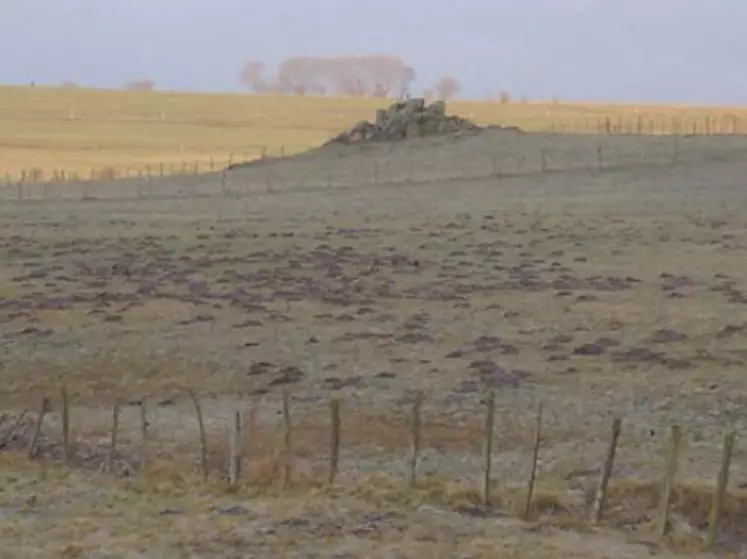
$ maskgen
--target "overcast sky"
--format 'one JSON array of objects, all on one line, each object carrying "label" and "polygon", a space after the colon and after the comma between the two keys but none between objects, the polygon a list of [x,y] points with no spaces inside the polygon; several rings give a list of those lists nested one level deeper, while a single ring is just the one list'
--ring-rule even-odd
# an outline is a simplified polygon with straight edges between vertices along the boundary
[{"label": "overcast sky", "polygon": [[667,101],[747,104],[747,0],[263,0],[0,0],[0,83],[56,84],[69,79],[82,85],[116,87],[129,80],[146,77],[154,80],[160,89],[241,90],[236,76],[246,59],[262,59],[272,66],[285,56],[367,53],[394,53],[417,70],[419,87],[430,85],[439,75],[454,75],[461,81],[464,95],[481,97],[505,88],[518,97],[609,100]]}]

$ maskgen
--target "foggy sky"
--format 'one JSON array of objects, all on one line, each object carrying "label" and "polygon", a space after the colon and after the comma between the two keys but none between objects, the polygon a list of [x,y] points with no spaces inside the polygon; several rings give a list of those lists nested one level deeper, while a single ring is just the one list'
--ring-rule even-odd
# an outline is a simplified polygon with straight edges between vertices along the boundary
[{"label": "foggy sky", "polygon": [[57,85],[62,79],[97,87],[117,87],[130,79],[151,78],[159,89],[242,91],[236,76],[247,59],[262,59],[272,66],[286,56],[382,53],[396,54],[417,70],[416,89],[428,86],[440,75],[453,75],[461,81],[464,95],[480,98],[505,88],[516,97],[609,100],[668,101],[712,103],[747,103],[747,38],[742,31],[747,21],[747,1],[737,0],[263,0],[0,0],[0,83]]}]

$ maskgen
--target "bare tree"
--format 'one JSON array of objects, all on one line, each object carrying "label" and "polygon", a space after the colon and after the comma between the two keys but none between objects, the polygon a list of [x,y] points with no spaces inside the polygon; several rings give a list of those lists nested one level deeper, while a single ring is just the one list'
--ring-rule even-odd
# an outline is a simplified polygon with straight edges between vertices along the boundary
[{"label": "bare tree", "polygon": [[277,79],[278,90],[282,93],[288,94],[305,95],[314,76],[313,65],[313,60],[309,57],[301,57],[283,60],[278,68]]},{"label": "bare tree", "polygon": [[415,71],[396,56],[381,54],[369,54],[371,55],[326,57],[294,57],[283,60],[278,66],[276,80],[271,83],[262,77],[263,65],[254,61],[247,63],[241,73],[241,82],[255,91],[275,91],[282,94],[304,95],[309,94],[323,95],[327,93],[350,96],[374,96],[379,97],[404,96],[415,78]]},{"label": "bare tree", "polygon": [[457,79],[447,76],[446,76],[439,79],[433,87],[435,93],[440,100],[448,100],[459,94],[460,89],[460,85]]},{"label": "bare tree", "polygon": [[148,79],[138,79],[127,82],[124,87],[128,90],[135,91],[151,91],[154,89],[155,85],[153,81]]},{"label": "bare tree", "polygon": [[250,60],[242,68],[239,79],[240,83],[255,93],[263,93],[270,89],[270,86],[263,77],[265,66],[263,62],[258,60]]}]

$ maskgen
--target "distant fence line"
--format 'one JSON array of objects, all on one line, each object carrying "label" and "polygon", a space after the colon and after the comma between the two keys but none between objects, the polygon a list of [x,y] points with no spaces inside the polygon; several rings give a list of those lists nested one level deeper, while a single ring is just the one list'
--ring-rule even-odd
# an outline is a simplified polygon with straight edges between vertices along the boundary
[{"label": "distant fence line", "polygon": [[[705,141],[703,136],[687,138],[681,136],[615,135],[611,141],[598,141],[594,135],[583,135],[569,144],[554,141],[553,137],[520,134],[514,138],[498,133],[493,151],[473,151],[468,143],[436,158],[428,156],[428,150],[392,152],[384,162],[364,154],[359,158],[338,158],[328,161],[313,159],[283,159],[262,149],[255,157],[239,158],[232,156],[219,166],[214,160],[215,175],[207,177],[199,172],[200,167],[184,165],[185,173],[166,174],[160,179],[160,167],[151,167],[151,171],[113,181],[83,179],[41,183],[13,181],[0,186],[0,200],[70,201],[167,200],[270,193],[327,191],[357,188],[410,186],[459,181],[505,179],[580,171],[607,172],[713,161],[744,161],[747,157],[747,136],[723,136]],[[230,163],[240,163],[250,159],[261,159],[263,164],[246,166],[239,174],[226,169]],[[180,172],[183,167],[173,166]]]},{"label": "distant fence line", "polygon": [[3,177],[5,185],[26,184],[63,183],[68,182],[156,178],[160,177],[197,175],[203,173],[220,171],[233,164],[263,158],[269,155],[285,155],[285,148],[281,146],[278,154],[271,154],[266,146],[256,146],[240,151],[231,153],[224,157],[195,158],[152,163],[120,166],[114,165],[108,165],[101,167],[91,167],[88,171],[68,170],[61,168],[46,168],[42,166],[36,166],[22,170],[16,174],[6,172]]},{"label": "distant fence line", "polygon": [[567,121],[550,121],[541,128],[546,132],[590,134],[686,135],[742,135],[747,134],[747,119],[730,114],[718,115],[690,116],[675,116],[667,117],[641,114],[633,117],[620,115],[613,117],[609,116],[597,119],[574,119]]},{"label": "distant fence line", "polygon": [[[39,166],[26,169],[15,175],[8,172],[0,176],[0,183],[11,189],[17,189],[19,199],[24,197],[22,191],[28,192],[27,185],[49,185],[118,180],[122,179],[147,180],[165,177],[185,177],[222,171],[233,164],[260,159],[282,157],[293,152],[282,146],[254,145],[221,157],[187,159],[141,165],[92,167],[88,172],[69,171],[62,168],[50,169]],[[653,118],[642,115],[634,118],[623,117],[575,120],[566,122],[556,121],[534,128],[529,126],[526,130],[556,134],[573,134],[611,136],[673,136],[676,144],[678,137],[709,136],[747,136],[747,120],[732,115],[695,117]]]}]

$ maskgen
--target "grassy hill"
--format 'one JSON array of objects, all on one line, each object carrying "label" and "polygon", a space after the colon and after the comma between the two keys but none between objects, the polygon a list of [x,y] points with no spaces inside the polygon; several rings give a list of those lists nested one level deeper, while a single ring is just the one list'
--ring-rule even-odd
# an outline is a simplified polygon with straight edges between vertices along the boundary
[{"label": "grassy hill", "polygon": [[[38,167],[48,179],[56,169],[86,177],[93,169],[113,167],[121,174],[143,171],[146,167],[163,165],[167,170],[182,167],[207,169],[211,158],[216,166],[224,165],[231,153],[235,159],[256,157],[263,148],[272,154],[296,152],[318,144],[361,119],[372,119],[375,109],[392,101],[378,99],[259,96],[236,94],[206,94],[51,88],[0,87],[0,178],[18,178],[23,171]],[[643,106],[584,103],[520,102],[510,103],[457,101],[449,104],[448,111],[473,119],[480,124],[514,125],[529,130],[548,130],[595,133],[605,126],[606,118],[611,127],[622,131],[667,132],[678,126],[686,132],[726,132],[747,130],[747,107]]]}]

